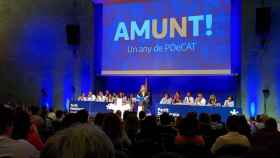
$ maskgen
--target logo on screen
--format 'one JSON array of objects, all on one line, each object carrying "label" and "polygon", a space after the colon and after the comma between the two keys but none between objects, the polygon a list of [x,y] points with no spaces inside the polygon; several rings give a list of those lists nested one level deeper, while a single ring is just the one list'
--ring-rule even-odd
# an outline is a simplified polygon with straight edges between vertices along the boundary
[{"label": "logo on screen", "polygon": [[[200,27],[204,27],[207,29],[204,33],[207,36],[212,36],[213,34],[212,27],[213,19],[213,15],[211,14],[205,14],[207,15],[185,16],[180,18],[180,23],[178,19],[179,18],[162,18],[161,20],[155,19],[149,20],[151,19],[144,20],[142,26],[138,26],[140,25],[135,21],[132,21],[128,24],[124,22],[119,22],[117,26],[114,38],[114,41],[124,40],[128,41],[129,40],[135,40],[137,36],[137,38],[143,38],[148,40],[152,38],[155,39],[175,38],[178,36],[182,38],[186,38],[190,36],[197,37],[202,35]],[[192,23],[192,28],[188,29],[188,23]],[[205,25],[203,26],[202,23],[204,21]],[[159,31],[159,28],[161,28],[161,31]],[[188,31],[188,30],[192,30],[193,31]],[[161,25],[159,24],[161,21]]]}]

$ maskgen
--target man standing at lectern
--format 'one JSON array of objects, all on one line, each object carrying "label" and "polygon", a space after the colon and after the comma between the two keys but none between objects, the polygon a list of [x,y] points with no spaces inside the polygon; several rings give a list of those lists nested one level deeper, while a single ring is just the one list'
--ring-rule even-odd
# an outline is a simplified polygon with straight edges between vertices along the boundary
[{"label": "man standing at lectern", "polygon": [[150,113],[150,95],[147,89],[147,86],[145,85],[141,85],[140,91],[139,92],[137,96],[137,97],[139,101],[139,106],[142,106],[142,108],[146,113]]}]

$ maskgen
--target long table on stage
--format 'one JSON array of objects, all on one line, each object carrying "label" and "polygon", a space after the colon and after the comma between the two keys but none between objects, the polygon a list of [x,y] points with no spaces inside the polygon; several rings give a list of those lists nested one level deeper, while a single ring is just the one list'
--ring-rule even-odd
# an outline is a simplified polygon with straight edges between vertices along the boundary
[{"label": "long table on stage", "polygon": [[[159,105],[155,105],[154,110],[153,109],[155,115],[160,115],[161,113],[166,112],[174,116],[180,116],[184,117],[187,113],[191,112],[195,112],[199,114],[202,113],[217,114],[221,115],[223,121],[225,121],[228,116],[235,114],[239,114],[243,113],[241,107],[223,107],[219,106],[215,107],[211,106],[207,106],[187,105],[169,105],[157,104]],[[110,103],[104,102],[84,101],[71,101],[70,104],[70,111],[77,111],[81,109],[86,109],[91,115],[95,115],[97,113],[102,113],[111,112],[111,110],[108,110],[106,106]]]},{"label": "long table on stage", "polygon": [[160,115],[161,113],[166,112],[174,116],[182,116],[182,117],[186,116],[187,113],[192,112],[196,112],[197,114],[204,113],[213,114],[217,114],[221,115],[223,121],[225,121],[226,120],[228,116],[233,115],[242,114],[242,110],[241,107],[223,107],[219,106],[215,107],[211,106],[207,106],[189,105],[168,105],[158,104],[155,108],[156,115]]}]

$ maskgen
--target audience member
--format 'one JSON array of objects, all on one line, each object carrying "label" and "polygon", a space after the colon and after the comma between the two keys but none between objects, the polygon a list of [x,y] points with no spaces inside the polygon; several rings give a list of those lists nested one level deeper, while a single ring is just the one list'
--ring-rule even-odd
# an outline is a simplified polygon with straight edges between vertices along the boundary
[{"label": "audience member", "polygon": [[41,153],[41,158],[114,158],[114,154],[115,152],[112,144],[108,136],[97,127],[86,124],[82,124],[75,126],[71,127],[59,132],[49,139],[44,149]]},{"label": "audience member", "polygon": [[56,132],[62,129],[63,125],[62,127],[63,118],[64,120],[64,115],[63,111],[59,110],[57,110],[55,114],[56,116],[56,118],[52,123],[53,128],[55,132]]},{"label": "audience member", "polygon": [[199,134],[199,123],[197,119],[191,115],[188,117],[184,118],[181,126],[179,129],[179,135],[176,136],[176,141],[175,139],[176,144],[192,144],[200,146],[204,146],[205,144],[204,138]]},{"label": "audience member", "polygon": [[199,116],[199,120],[200,124],[199,125],[200,129],[199,132],[203,137],[206,142],[205,142],[207,146],[211,143],[209,142],[208,142],[211,136],[212,128],[211,130],[210,117],[208,114],[209,113],[201,113]]},{"label": "audience member", "polygon": [[117,110],[116,113],[117,116],[121,119],[122,119],[122,114],[121,110]]},{"label": "audience member", "polygon": [[264,149],[268,151],[274,155],[278,157],[279,157],[280,151],[279,152],[280,138],[280,133],[278,130],[278,126],[276,120],[272,118],[270,118],[266,120],[264,124],[264,128],[257,131],[255,135],[253,135],[252,141],[252,145],[256,148],[260,148]]},{"label": "audience member", "polygon": [[140,121],[143,121],[145,119],[146,115],[145,111],[140,111],[139,113],[139,117]]},{"label": "audience member", "polygon": [[80,123],[85,124],[83,123],[88,123],[89,119],[89,115],[87,110],[83,109],[85,110],[82,110],[78,111],[76,117],[77,117],[77,121]]},{"label": "audience member", "polygon": [[245,135],[250,141],[251,137],[251,130],[250,125],[249,125],[247,120],[245,116],[244,115],[240,115],[239,117],[238,115],[239,123],[239,128],[238,132],[243,135]]},{"label": "audience member", "polygon": [[[21,144],[27,148],[30,153],[36,157],[40,156],[38,151],[28,140],[28,136],[30,132],[31,126],[30,116],[26,112],[22,111],[17,111],[19,112],[15,113],[13,128],[12,138],[16,140],[17,140],[17,142]],[[43,145],[41,148],[42,151],[43,147]],[[34,142],[34,140],[30,141],[33,142]]]},{"label": "audience member", "polygon": [[158,130],[157,121],[155,117],[153,116],[148,116],[142,121],[140,133],[138,134],[137,139],[149,139],[156,140],[158,135]]},{"label": "audience member", "polygon": [[94,120],[94,124],[99,127],[102,128],[103,122],[105,115],[104,113],[97,113]]},{"label": "audience member", "polygon": [[168,113],[164,113],[160,115],[160,122],[159,131],[160,139],[160,143],[163,148],[164,151],[171,151],[174,146],[174,141],[177,135],[177,130],[173,127],[172,122],[174,122],[174,120],[172,116],[171,117]]},{"label": "audience member", "polygon": [[53,122],[56,118],[56,115],[52,108],[50,108],[48,113],[47,114],[47,118],[51,119]]},{"label": "audience member", "polygon": [[44,119],[40,116],[39,111],[40,111],[39,107],[35,106],[31,106],[29,109],[31,117],[31,120],[32,124],[36,125],[36,126],[38,129],[43,127],[44,125]]},{"label": "audience member", "polygon": [[63,128],[67,128],[72,126],[78,123],[78,120],[76,114],[70,113],[66,115],[65,116],[65,117],[62,122]]},{"label": "audience member", "polygon": [[229,118],[228,116],[226,127],[227,125],[228,132],[227,134],[219,137],[217,139],[213,145],[211,149],[211,152],[214,154],[220,149],[225,146],[228,145],[238,145],[246,147],[250,147],[250,143],[248,139],[245,135],[240,135],[242,134],[238,133],[239,127],[239,120],[237,116],[230,116]]},{"label": "audience member", "polygon": [[104,117],[102,128],[104,132],[108,135],[114,145],[115,149],[121,150],[124,148],[128,147],[131,143],[131,142],[126,134],[126,133],[121,122],[120,118],[116,115],[112,113],[108,114],[106,114],[105,119]]},{"label": "audience member", "polygon": [[140,126],[139,121],[137,117],[137,113],[131,112],[127,115],[127,116],[125,120],[124,119],[125,123],[125,130],[128,136],[132,143],[134,143],[136,139],[136,137],[139,132],[139,130]]},{"label": "audience member", "polygon": [[[126,158],[131,157],[135,158],[150,157],[163,157],[169,155],[187,157],[209,157],[210,151],[216,156],[226,155],[245,156],[251,157],[257,153],[258,156],[265,155],[269,158],[279,157],[280,133],[278,130],[276,120],[265,115],[259,115],[256,120],[251,119],[249,124],[244,115],[238,116],[232,116],[228,117],[226,127],[221,120],[221,116],[217,114],[200,113],[192,112],[187,113],[185,118],[179,117],[174,118],[168,113],[162,113],[159,117],[151,116],[146,116],[144,111],[139,111],[139,120],[136,112],[128,112],[130,111],[111,113],[97,113],[95,117],[91,117],[91,122],[87,110],[82,110],[75,113],[65,113],[59,110],[55,113],[50,109],[48,112],[47,108],[29,107],[29,114],[19,106],[14,109],[0,106],[0,157],[38,158],[41,150],[41,157],[68,157],[79,157],[83,158],[90,157],[107,157]],[[215,98],[210,97],[209,103],[216,103]],[[42,140],[48,140],[45,146]],[[192,97],[188,92],[186,97]],[[128,101],[132,101],[133,98],[129,97]],[[203,96],[198,94],[198,97],[203,98]],[[184,103],[189,101],[185,98]],[[125,94],[121,94],[123,99]],[[251,150],[248,152],[249,146]]]},{"label": "audience member", "polygon": [[[0,157],[13,158],[39,158],[39,152],[30,144],[26,141],[19,140],[17,141],[10,138],[13,132],[13,111],[3,106],[0,106]],[[18,125],[17,119],[18,120],[16,117],[15,121],[16,121]],[[28,116],[27,114],[27,118],[28,120]]]}]

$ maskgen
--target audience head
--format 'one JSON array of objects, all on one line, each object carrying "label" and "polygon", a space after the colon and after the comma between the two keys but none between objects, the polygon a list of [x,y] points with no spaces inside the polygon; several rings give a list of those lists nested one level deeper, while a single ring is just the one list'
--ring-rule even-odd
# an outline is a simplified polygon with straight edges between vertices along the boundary
[{"label": "audience head", "polygon": [[221,116],[218,114],[212,114],[211,117],[211,122],[213,122],[220,123],[221,121]]},{"label": "audience head", "polygon": [[83,124],[84,125],[79,125],[69,128],[59,132],[49,139],[46,144],[45,147],[41,153],[41,158],[114,158],[114,148],[111,142],[104,132],[103,132],[98,128],[94,126]]},{"label": "audience head", "polygon": [[145,111],[140,111],[139,114],[139,118],[140,120],[144,120],[146,116],[146,115]]},{"label": "audience head", "polygon": [[118,139],[121,138],[122,134],[122,124],[120,118],[116,115],[112,113],[108,113],[110,114],[106,114],[104,120],[103,119],[103,124],[102,126],[103,130],[109,137],[113,142]]},{"label": "audience head", "polygon": [[158,127],[157,125],[157,121],[155,117],[153,116],[148,116],[143,120],[142,124],[142,128],[141,133],[147,136],[153,136],[157,134]]},{"label": "audience head", "polygon": [[56,118],[58,119],[62,119],[64,114],[62,110],[57,110],[55,114],[56,114]]},{"label": "audience head", "polygon": [[64,128],[67,128],[78,122],[76,114],[70,113],[66,115],[62,122]]},{"label": "audience head", "polygon": [[160,121],[161,125],[170,125],[171,121],[172,123],[172,119],[171,116],[167,113],[165,112],[161,114],[160,117]]},{"label": "audience head", "polygon": [[241,116],[238,116],[241,129],[242,128],[248,128],[249,126],[248,122],[245,116],[243,115],[239,115]]},{"label": "audience head", "polygon": [[126,130],[132,130],[137,131],[139,127],[139,122],[137,117],[137,113],[133,112],[130,112],[127,116],[127,117],[125,121],[125,126]]},{"label": "audience head", "polygon": [[201,113],[199,116],[199,121],[202,123],[206,123],[206,124],[210,123],[210,118],[208,114],[209,113]]},{"label": "audience head", "polygon": [[122,112],[119,110],[118,111],[117,109],[116,114],[120,119],[122,116]]},{"label": "audience head", "polygon": [[94,120],[94,124],[100,127],[102,126],[105,115],[104,113],[97,113]]},{"label": "audience head", "polygon": [[187,113],[186,117],[189,118],[197,119],[197,113],[195,112],[190,112],[188,113]]},{"label": "audience head", "polygon": [[175,126],[178,130],[179,129],[182,127],[183,123],[183,119],[180,115],[179,117],[176,117],[175,122]]},{"label": "audience head", "polygon": [[187,97],[191,97],[192,95],[192,93],[191,92],[187,92]]},{"label": "audience head", "polygon": [[48,112],[49,112],[46,106],[43,106],[40,111],[40,116],[44,119],[48,118],[47,117]]},{"label": "audience head", "polygon": [[0,108],[0,135],[5,135],[10,136],[12,134],[13,118],[13,112],[12,110],[1,105]]},{"label": "audience head", "polygon": [[123,120],[126,120],[127,117],[130,112],[128,111],[124,111],[123,116]]},{"label": "audience head", "polygon": [[239,116],[232,115],[234,116],[229,116],[227,120],[226,126],[228,130],[234,132],[238,132],[239,128],[239,122],[240,124],[238,117]]},{"label": "audience head", "polygon": [[85,110],[82,110],[78,111],[76,115],[77,119],[77,121],[79,121],[81,123],[88,123],[89,117],[88,111],[84,109]]},{"label": "audience head", "polygon": [[13,128],[12,138],[17,140],[20,139],[27,139],[27,136],[30,130],[31,126],[30,116],[29,116],[27,112],[23,111],[19,111],[16,113],[15,114]]},{"label": "audience head", "polygon": [[179,130],[180,134],[184,136],[194,136],[198,134],[199,128],[199,123],[197,119],[193,117],[187,117],[183,119],[181,128]]},{"label": "audience head", "polygon": [[276,120],[274,118],[270,118],[266,120],[264,126],[265,124],[265,129],[269,131],[276,132],[278,132],[278,126]]}]

